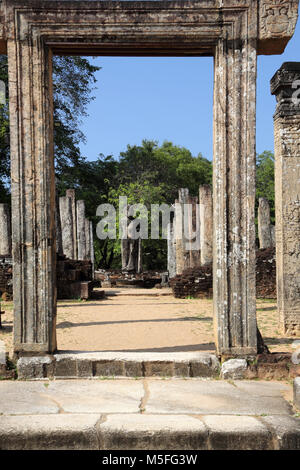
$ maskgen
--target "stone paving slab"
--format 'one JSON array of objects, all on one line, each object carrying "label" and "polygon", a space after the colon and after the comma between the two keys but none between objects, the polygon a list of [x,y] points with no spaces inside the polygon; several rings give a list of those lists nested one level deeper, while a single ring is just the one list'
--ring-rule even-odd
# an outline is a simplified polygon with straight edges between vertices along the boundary
[{"label": "stone paving slab", "polygon": [[55,414],[59,412],[59,405],[45,396],[46,389],[42,383],[35,382],[0,381],[0,394],[1,398],[0,403],[0,415],[27,415],[50,414]]},{"label": "stone paving slab", "polygon": [[70,413],[135,413],[139,412],[139,405],[144,394],[144,390],[142,381],[111,380],[96,380],[92,381],[82,380],[76,380],[62,381],[57,380],[45,382],[22,382],[4,381],[0,382],[0,413],[4,415],[29,414]]},{"label": "stone paving slab", "polygon": [[291,407],[282,397],[282,393],[289,391],[291,387],[283,384],[260,382],[241,381],[231,382],[204,380],[181,381],[171,380],[161,381],[148,379],[147,383],[148,397],[145,407],[147,413],[162,413],[166,414],[177,413],[218,414],[225,415],[238,414],[242,415],[285,414],[289,414]]},{"label": "stone paving slab", "polygon": [[256,449],[300,449],[300,420],[293,416],[295,412],[284,398],[288,392],[292,394],[292,386],[287,383],[277,382],[225,381],[196,379],[142,379],[90,380],[4,381],[0,381],[0,449],[89,449],[118,450],[148,449],[167,450],[184,449],[188,450],[215,449],[249,450]]}]

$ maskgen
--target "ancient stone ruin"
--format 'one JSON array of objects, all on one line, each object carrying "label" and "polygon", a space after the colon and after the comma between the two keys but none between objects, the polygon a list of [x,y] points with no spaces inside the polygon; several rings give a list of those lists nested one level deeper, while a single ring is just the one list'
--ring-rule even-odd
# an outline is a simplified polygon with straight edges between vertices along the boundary
[{"label": "ancient stone ruin", "polygon": [[199,197],[190,197],[188,188],[183,188],[179,189],[179,198],[175,201],[174,208],[174,217],[168,228],[168,267],[169,277],[172,278],[177,274],[181,274],[188,269],[193,268],[212,263],[213,247],[213,205],[212,188],[208,185],[203,185],[199,187]]},{"label": "ancient stone ruin", "polygon": [[288,334],[300,334],[300,100],[295,97],[295,83],[300,81],[300,62],[284,63],[271,80],[271,92],[276,96],[277,105],[274,117],[275,147],[275,175],[276,243],[278,307],[281,326],[284,332]]},{"label": "ancient stone ruin", "polygon": [[[104,2],[31,0],[26,2],[19,0],[4,0],[0,6],[0,52],[8,55],[12,186],[12,246],[14,261],[14,301],[15,305],[14,346],[15,353],[53,353],[56,349],[56,273],[55,182],[53,156],[52,95],[51,79],[53,54],[65,54],[170,56],[193,55],[214,56],[214,86],[213,253],[214,312],[217,354],[234,356],[256,354],[258,349],[256,314],[255,269],[255,219],[256,102],[257,56],[261,54],[281,54],[294,32],[298,14],[298,0],[206,0],[191,2]],[[295,261],[299,252],[295,236],[298,230],[296,184],[287,195],[284,191],[298,157],[299,131],[298,113],[289,113],[283,96],[291,85],[284,77],[292,73],[281,71],[273,83],[273,90],[280,99],[275,119],[277,180],[279,204],[286,211],[276,221],[276,238],[279,247],[278,256],[279,271],[278,288],[283,321],[288,329],[299,322],[299,294],[295,279],[298,267]]]},{"label": "ancient stone ruin", "polygon": [[[57,258],[56,273],[57,299],[89,299],[92,295],[93,287],[98,284],[94,282],[93,228],[92,230],[92,222],[85,217],[85,208],[84,201],[77,201],[77,207],[76,209],[75,190],[67,190],[65,197],[57,198],[55,219],[56,223],[56,246]],[[6,204],[0,204],[0,297],[7,300],[13,299],[13,264],[11,256],[11,218],[9,206]]]}]

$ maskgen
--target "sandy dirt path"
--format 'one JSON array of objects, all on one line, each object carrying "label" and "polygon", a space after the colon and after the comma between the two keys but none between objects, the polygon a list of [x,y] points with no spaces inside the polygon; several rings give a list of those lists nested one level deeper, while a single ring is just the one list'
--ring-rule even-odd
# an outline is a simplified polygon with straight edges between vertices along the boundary
[{"label": "sandy dirt path", "polygon": [[[77,301],[58,302],[57,327],[58,349],[66,351],[152,351],[156,352],[179,351],[214,351],[213,316],[212,300],[200,299],[176,299],[171,295],[169,290],[161,289],[144,290],[138,289],[118,289],[116,295],[112,295],[117,290],[107,289],[108,296],[105,300],[83,302]],[[278,329],[278,319],[276,305],[273,300],[257,300],[257,315],[259,327],[266,342],[272,352],[279,351],[283,352],[292,351],[291,344],[296,338],[288,338],[283,336]],[[6,311],[2,319],[4,329],[0,331],[0,340],[4,340],[11,355],[12,352],[13,304],[2,302],[2,309]]]}]

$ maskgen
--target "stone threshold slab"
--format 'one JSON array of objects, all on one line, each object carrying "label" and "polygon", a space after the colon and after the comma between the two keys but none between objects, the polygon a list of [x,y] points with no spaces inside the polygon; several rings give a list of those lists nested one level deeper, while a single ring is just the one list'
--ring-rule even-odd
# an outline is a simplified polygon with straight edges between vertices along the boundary
[{"label": "stone threshold slab", "polygon": [[111,415],[89,414],[57,414],[59,415],[25,416],[0,416],[0,450],[7,450],[183,450],[300,450],[300,420],[287,416],[270,416],[266,417],[246,416],[227,416],[211,415],[207,416],[185,415],[168,416],[135,414],[117,414]]},{"label": "stone threshold slab", "polygon": [[21,357],[17,362],[18,378],[23,379],[59,378],[80,378],[103,377],[149,377],[153,376],[166,377],[218,377],[220,372],[220,364],[218,359],[215,355],[195,352],[174,352],[170,353],[132,352],[90,352],[80,353],[70,352],[44,356]]}]

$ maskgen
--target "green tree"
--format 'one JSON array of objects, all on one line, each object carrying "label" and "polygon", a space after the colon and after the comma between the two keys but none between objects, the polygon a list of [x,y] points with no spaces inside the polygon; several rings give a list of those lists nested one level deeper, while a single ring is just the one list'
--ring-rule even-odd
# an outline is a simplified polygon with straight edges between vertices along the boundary
[{"label": "green tree", "polygon": [[[79,147],[79,143],[85,139],[80,127],[82,118],[86,115],[86,110],[87,106],[93,98],[92,93],[96,80],[95,74],[100,68],[92,65],[87,59],[80,57],[66,57],[54,56],[53,62],[54,137],[55,161],[56,171],[58,178],[62,175],[67,167],[77,165],[82,159]],[[6,105],[0,105],[0,201],[9,201],[10,161],[9,130],[8,100],[8,95]],[[0,78],[6,85],[8,91],[8,73],[7,56],[0,56]]]},{"label": "green tree", "polygon": [[275,190],[274,167],[274,154],[270,151],[265,151],[257,156],[256,167],[256,210],[258,207],[258,202],[260,197],[264,197],[268,199],[270,206],[270,210],[272,223],[276,222],[275,221]]},{"label": "green tree", "polygon": [[[120,154],[118,169],[119,184],[109,190],[108,201],[118,207],[119,196],[127,196],[129,205],[138,203],[145,204],[150,214],[151,204],[173,204],[178,195],[178,188],[187,187],[192,195],[198,194],[200,184],[211,183],[212,175],[212,163],[200,154],[194,158],[189,150],[166,141],[160,147],[157,142],[144,140],[141,146],[128,146],[126,151]],[[166,269],[167,261],[167,241],[162,238],[158,240],[143,240],[144,266],[147,270],[160,269]],[[114,247],[114,251],[117,256],[118,263],[120,263],[120,241],[116,240]]]}]

